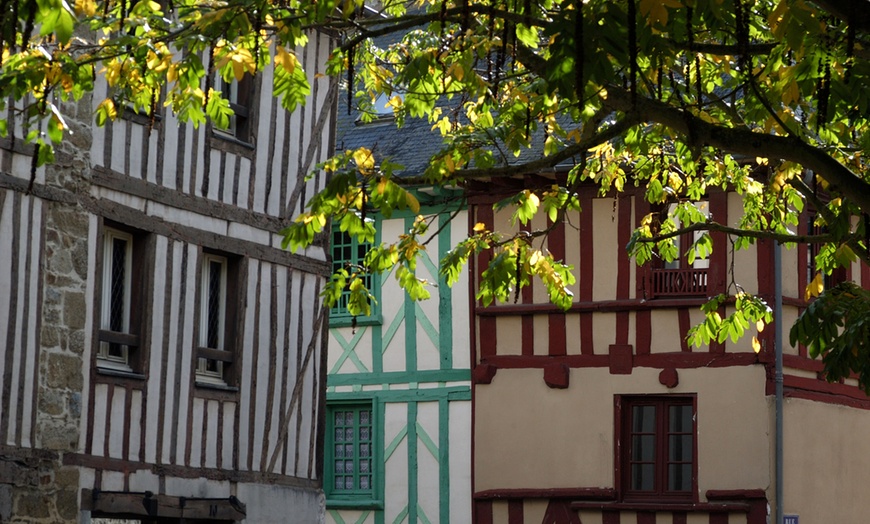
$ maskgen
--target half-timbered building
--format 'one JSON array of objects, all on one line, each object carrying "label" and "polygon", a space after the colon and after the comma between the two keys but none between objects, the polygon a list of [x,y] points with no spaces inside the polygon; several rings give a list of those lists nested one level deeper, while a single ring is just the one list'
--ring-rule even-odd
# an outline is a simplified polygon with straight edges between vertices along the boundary
[{"label": "half-timbered building", "polygon": [[[703,319],[699,306],[710,296],[735,290],[734,283],[774,304],[774,244],[761,240],[748,250],[734,252],[725,233],[711,233],[715,247],[711,259],[638,267],[624,251],[632,231],[651,210],[641,191],[601,197],[596,187],[581,189],[582,211],[554,226],[544,245],[558,258],[574,265],[578,277],[573,305],[566,313],[548,304],[546,291],[537,284],[522,291],[516,304],[473,305],[473,476],[474,522],[480,523],[541,524],[765,523],[774,518],[775,476],[774,330],[772,325],[759,334],[760,350],[757,354],[749,337],[695,348],[685,341],[688,329]],[[783,511],[807,522],[858,522],[868,510],[861,491],[870,479],[865,433],[870,427],[870,402],[853,379],[832,385],[819,378],[821,363],[808,357],[805,347],[784,348]],[[804,289],[812,275],[811,251],[804,246],[782,251],[783,325],[790,326],[805,305]],[[743,210],[739,195],[713,191],[698,206],[720,223],[736,224]],[[508,211],[494,213],[490,194],[475,201],[472,220],[500,230],[510,229]],[[842,276],[870,288],[870,267],[854,263]],[[475,261],[474,278],[487,266],[483,255]],[[800,228],[812,227],[805,215]],[[531,227],[546,227],[542,217]]]},{"label": "half-timbered building", "polygon": [[[418,276],[429,281],[430,299],[414,302],[400,287],[393,274],[370,276],[367,283],[376,298],[370,317],[350,317],[343,302],[333,309],[330,316],[324,489],[326,494],[327,523],[439,522],[445,524],[471,521],[470,448],[471,427],[469,309],[467,277],[450,288],[438,274],[439,259],[468,232],[468,216],[450,191],[422,190],[416,194],[423,207],[419,213],[430,218],[427,248],[417,268]],[[403,173],[421,173],[430,154],[438,147],[438,140],[424,141],[430,126],[426,121],[408,119],[404,128],[398,130],[382,100],[375,109],[385,112],[369,124],[357,121],[358,114],[339,110],[337,148],[350,149],[361,146],[370,147],[378,161],[388,157],[403,164]],[[359,265],[368,249],[336,228],[332,240],[333,266]],[[389,218],[373,216],[379,240],[392,242],[411,228],[416,215],[400,211]]]},{"label": "half-timbered building", "polygon": [[104,83],[76,106],[66,107],[71,134],[57,153],[56,163],[31,171],[33,151],[11,136],[0,145],[0,522],[84,522],[111,519],[151,522],[220,521],[313,523],[323,519],[322,464],[326,327],[318,293],[329,270],[326,236],[297,255],[280,249],[280,231],[324,180],[303,177],[332,152],[336,84],[321,73],[332,45],[327,35],[315,35],[299,55],[313,89],[307,105],[290,114],[272,96],[269,70],[226,88],[237,111],[228,130],[179,123],[169,111],[144,118],[129,111],[101,129],[92,124],[95,107],[107,95]]}]

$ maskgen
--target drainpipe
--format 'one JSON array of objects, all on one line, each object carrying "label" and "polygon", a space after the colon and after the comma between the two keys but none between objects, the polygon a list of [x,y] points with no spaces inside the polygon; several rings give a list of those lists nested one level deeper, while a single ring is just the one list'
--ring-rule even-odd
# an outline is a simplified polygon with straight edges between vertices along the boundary
[{"label": "drainpipe", "polygon": [[783,359],[782,292],[782,270],[781,247],[780,243],[776,242],[774,248],[774,263],[775,297],[774,315],[775,331],[775,478],[776,524],[784,524],[783,484]]}]

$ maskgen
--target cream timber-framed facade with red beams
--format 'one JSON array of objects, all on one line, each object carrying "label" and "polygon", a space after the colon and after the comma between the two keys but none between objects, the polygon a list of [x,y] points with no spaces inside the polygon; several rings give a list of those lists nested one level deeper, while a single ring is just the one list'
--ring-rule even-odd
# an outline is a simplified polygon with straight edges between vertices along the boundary
[{"label": "cream timber-framed facade with red beams", "polygon": [[[774,326],[758,334],[761,352],[754,352],[750,333],[742,339],[693,348],[685,341],[688,329],[703,319],[699,306],[709,297],[727,291],[732,281],[774,303],[774,243],[763,239],[747,250],[732,252],[726,234],[711,232],[714,248],[710,262],[692,267],[637,266],[624,251],[633,230],[652,209],[639,190],[601,196],[593,185],[579,189],[582,209],[554,226],[542,246],[575,268],[574,303],[566,313],[548,303],[546,291],[538,283],[521,291],[517,303],[484,306],[472,296],[473,430],[472,469],[474,523],[528,524],[766,523],[774,511]],[[870,466],[862,436],[870,427],[870,401],[852,379],[833,385],[819,378],[821,363],[808,357],[805,347],[786,347],[785,351],[784,510],[811,522],[853,521],[868,511],[859,487],[870,481]],[[805,246],[782,251],[783,315],[786,332],[804,306],[811,251]],[[492,194],[473,199],[468,228],[479,222],[496,231],[510,230],[510,211],[494,212]],[[739,194],[710,191],[705,201],[714,220],[734,225],[743,213]],[[870,288],[870,267],[854,263],[842,276]],[[652,292],[657,270],[684,271]],[[473,261],[473,283],[487,266],[487,254]],[[505,188],[515,191],[535,182],[531,178]],[[535,229],[551,225],[536,217]]]},{"label": "cream timber-framed facade with red beams", "polygon": [[[337,83],[322,74],[334,41],[328,34],[310,33],[310,43],[297,51],[312,88],[309,103],[290,114],[269,93],[271,70],[252,77],[245,138],[178,122],[169,111],[148,117],[127,112],[101,129],[93,124],[94,107],[109,94],[104,82],[98,81],[93,96],[84,97],[68,119],[75,133],[58,148],[56,163],[38,168],[31,180],[32,151],[7,138],[0,141],[0,460],[0,522],[59,522],[180,522],[184,519],[206,519],[210,522],[316,522],[323,519],[322,446],[325,423],[326,325],[319,294],[330,271],[325,235],[301,253],[283,251],[279,231],[303,209],[306,198],[325,185],[325,174],[304,177],[333,152]],[[15,106],[4,109],[13,128]],[[18,123],[13,136],[24,136]]]}]

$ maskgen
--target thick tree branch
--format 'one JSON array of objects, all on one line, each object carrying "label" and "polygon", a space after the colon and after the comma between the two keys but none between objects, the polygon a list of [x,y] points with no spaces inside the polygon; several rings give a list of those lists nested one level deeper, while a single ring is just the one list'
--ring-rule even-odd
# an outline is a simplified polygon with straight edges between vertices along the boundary
[{"label": "thick tree branch", "polygon": [[859,206],[864,212],[870,212],[870,184],[821,149],[796,138],[757,133],[746,129],[731,128],[709,123],[688,112],[654,100],[639,98],[634,103],[629,92],[617,86],[608,86],[607,105],[613,109],[633,115],[635,120],[660,124],[686,137],[688,142],[750,157],[776,158],[793,162],[813,171],[826,180],[842,195]]}]

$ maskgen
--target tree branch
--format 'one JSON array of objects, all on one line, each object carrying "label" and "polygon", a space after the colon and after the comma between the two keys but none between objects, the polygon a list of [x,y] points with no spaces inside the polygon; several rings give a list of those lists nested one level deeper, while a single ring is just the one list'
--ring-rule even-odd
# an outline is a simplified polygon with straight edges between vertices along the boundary
[{"label": "tree branch", "polygon": [[841,194],[856,204],[865,212],[870,212],[870,184],[824,151],[797,138],[758,133],[747,129],[732,128],[709,123],[688,112],[654,100],[639,98],[633,103],[630,93],[618,86],[607,86],[608,97],[605,102],[611,109],[631,114],[636,121],[657,123],[687,137],[697,144],[716,148],[732,153],[753,157],[774,158],[791,161],[813,171],[826,180]]}]

